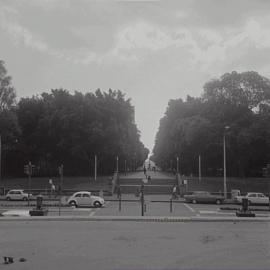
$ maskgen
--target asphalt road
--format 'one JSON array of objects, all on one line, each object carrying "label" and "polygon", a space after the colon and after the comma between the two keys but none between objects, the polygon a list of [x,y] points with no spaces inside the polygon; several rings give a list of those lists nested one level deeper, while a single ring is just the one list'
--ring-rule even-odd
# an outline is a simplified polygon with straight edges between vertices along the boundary
[{"label": "asphalt road", "polygon": [[[107,222],[93,221],[70,222],[62,221],[55,222],[29,221],[9,222],[0,222],[0,250],[1,256],[10,256],[14,258],[14,263],[8,265],[0,264],[1,269],[27,270],[31,269],[48,270],[61,269],[70,270],[79,269],[140,270],[149,269],[153,270],[200,269],[246,269],[269,269],[270,259],[269,247],[270,240],[268,223],[219,223],[215,222],[173,223],[131,222],[105,221]],[[19,262],[20,258],[25,258],[26,262]]]}]

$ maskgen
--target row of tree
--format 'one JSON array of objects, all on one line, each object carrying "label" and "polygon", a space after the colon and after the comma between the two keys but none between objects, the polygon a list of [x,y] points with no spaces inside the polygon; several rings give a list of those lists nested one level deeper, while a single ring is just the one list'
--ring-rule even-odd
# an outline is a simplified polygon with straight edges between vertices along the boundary
[{"label": "row of tree", "polygon": [[253,71],[249,72],[238,73],[234,72],[224,74],[221,78],[212,80],[205,84],[201,97],[195,98],[188,96],[185,101],[181,99],[174,100],[170,100],[164,117],[160,120],[160,124],[158,132],[156,136],[156,140],[152,158],[156,163],[164,169],[176,169],[176,158],[179,157],[180,169],[180,173],[187,175],[198,175],[198,160],[201,155],[202,176],[218,175],[223,173],[223,149],[224,135],[226,140],[227,166],[227,172],[229,176],[262,176],[262,170],[270,161],[270,80]]},{"label": "row of tree", "polygon": [[22,175],[24,165],[30,160],[36,167],[36,173],[47,176],[56,174],[59,165],[64,164],[66,175],[89,175],[94,173],[94,157],[97,156],[99,174],[110,174],[116,169],[116,157],[118,156],[120,170],[132,170],[146,159],[149,151],[144,146],[140,140],[140,134],[134,120],[134,107],[121,91],[114,91],[102,92],[98,89],[95,93],[89,92],[85,94],[80,92],[70,93],[66,90],[60,89],[55,89],[50,92],[28,98],[21,98],[17,103],[14,89],[11,85],[11,77],[7,75],[3,61],[0,61],[0,134],[2,138],[2,175]]}]

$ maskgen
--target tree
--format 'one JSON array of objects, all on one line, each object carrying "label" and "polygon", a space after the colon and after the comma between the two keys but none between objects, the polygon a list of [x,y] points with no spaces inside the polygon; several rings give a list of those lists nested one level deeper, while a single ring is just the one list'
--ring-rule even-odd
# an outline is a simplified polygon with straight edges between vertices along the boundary
[{"label": "tree", "polygon": [[251,109],[258,107],[262,104],[266,103],[270,104],[270,80],[258,74],[257,72],[251,71],[241,73],[233,72],[224,74],[220,79],[211,80],[204,85],[204,91],[203,96],[204,100],[213,100],[217,102],[224,102],[227,104],[240,105],[245,106]]},{"label": "tree", "polygon": [[170,161],[175,159],[177,156],[181,156],[181,173],[189,174],[197,172],[197,165],[194,163],[200,153],[203,161],[202,168],[205,174],[214,174],[223,167],[223,156],[222,141],[225,126],[231,126],[226,136],[227,140],[227,171],[228,175],[239,176],[260,176],[261,170],[270,159],[270,81],[266,78],[261,76],[255,72],[251,71],[240,73],[234,72],[225,74],[219,79],[212,80],[204,85],[204,91],[201,98],[193,98],[188,96],[185,101],[179,99],[170,101],[164,117],[161,119],[159,128],[156,138],[156,142],[153,151],[154,155],[153,158],[160,167],[169,168]]},{"label": "tree", "polygon": [[13,105],[14,107],[16,100],[16,95],[14,87],[11,84],[11,76],[9,76],[7,75],[7,71],[2,60],[0,60],[0,111],[8,110],[12,108]]},{"label": "tree", "polygon": [[2,60],[0,60],[0,132],[2,144],[2,155],[3,159],[1,160],[3,164],[2,168],[4,168],[4,174],[8,174],[6,164],[9,164],[8,160],[13,158],[14,150],[16,142],[20,133],[20,129],[18,125],[17,117],[15,111],[14,111],[16,103],[16,95],[14,87],[11,84],[11,77],[7,75],[7,71]]},{"label": "tree", "polygon": [[138,162],[142,163],[146,158],[148,153],[140,141],[139,136],[139,132],[134,122],[134,109],[130,102],[121,91],[114,91],[102,92],[98,90],[94,93],[90,92],[85,94],[76,91],[72,96],[67,90],[61,89],[54,89],[49,93],[44,93],[39,96],[20,100],[18,104],[17,112],[22,132],[21,140],[24,142],[25,156],[40,166],[44,174],[52,174],[60,163],[64,163],[66,168],[64,173],[78,175],[89,174],[90,170],[89,168],[93,161],[94,156],[98,154],[98,162],[99,172],[104,173],[111,173],[115,168],[114,159],[119,155],[120,167],[121,170],[122,161],[131,159],[132,153],[137,153]]}]

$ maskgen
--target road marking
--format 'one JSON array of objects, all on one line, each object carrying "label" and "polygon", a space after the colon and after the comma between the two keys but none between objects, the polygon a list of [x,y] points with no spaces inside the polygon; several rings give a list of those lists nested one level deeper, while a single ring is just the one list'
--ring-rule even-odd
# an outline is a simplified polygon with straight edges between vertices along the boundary
[{"label": "road marking", "polygon": [[235,213],[230,212],[226,212],[214,211],[210,211],[203,210],[199,211],[200,213],[201,214],[211,214],[226,215],[235,215]]},{"label": "road marking", "polygon": [[184,206],[188,208],[191,212],[195,212],[195,210],[187,204],[185,203],[184,202]]},{"label": "road marking", "polygon": [[[101,209],[103,208],[101,207],[102,208],[97,208],[91,212],[89,216],[94,216],[96,213],[97,212]],[[108,206],[110,203],[111,202],[106,202],[106,206]]]},{"label": "road marking", "polygon": [[199,210],[200,214],[214,214],[219,212],[216,211],[202,210],[201,210],[200,211]]}]

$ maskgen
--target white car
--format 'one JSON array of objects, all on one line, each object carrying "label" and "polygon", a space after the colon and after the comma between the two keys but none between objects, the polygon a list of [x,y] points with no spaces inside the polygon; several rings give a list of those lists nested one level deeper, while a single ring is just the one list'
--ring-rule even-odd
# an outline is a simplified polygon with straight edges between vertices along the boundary
[{"label": "white car", "polygon": [[242,203],[242,199],[244,198],[248,199],[248,203],[251,204],[269,204],[269,197],[266,196],[262,193],[250,192],[249,194],[248,192],[246,196],[236,196],[235,199],[238,203]]},{"label": "white car", "polygon": [[67,201],[69,205],[74,205],[75,207],[82,206],[89,206],[100,207],[104,206],[105,202],[104,199],[98,196],[95,196],[91,195],[91,192],[85,191],[81,191],[73,194]]},{"label": "white car", "polygon": [[[24,190],[11,190],[7,193],[5,198],[7,198],[5,199],[9,201],[12,200],[22,200],[27,201],[28,199],[28,194],[23,191]],[[32,196],[32,194],[29,194],[29,198],[33,197]]]}]

